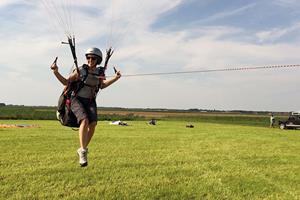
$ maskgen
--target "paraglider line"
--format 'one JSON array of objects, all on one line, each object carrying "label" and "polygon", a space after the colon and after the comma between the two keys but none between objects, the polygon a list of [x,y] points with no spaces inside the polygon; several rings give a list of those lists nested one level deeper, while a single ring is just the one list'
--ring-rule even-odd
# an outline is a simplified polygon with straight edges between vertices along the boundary
[{"label": "paraglider line", "polygon": [[266,69],[277,69],[282,68],[286,69],[289,68],[293,68],[300,67],[300,64],[294,64],[290,65],[275,65],[265,66],[247,67],[240,67],[230,68],[212,69],[202,70],[186,71],[170,72],[152,73],[136,74],[122,75],[122,77],[132,77],[151,76],[168,75],[187,74],[201,73],[220,72],[239,71],[259,70]]}]

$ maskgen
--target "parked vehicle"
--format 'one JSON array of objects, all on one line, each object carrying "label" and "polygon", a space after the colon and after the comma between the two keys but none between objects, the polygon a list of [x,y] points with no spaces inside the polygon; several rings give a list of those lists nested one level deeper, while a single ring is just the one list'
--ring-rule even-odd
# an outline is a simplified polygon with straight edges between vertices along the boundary
[{"label": "parked vehicle", "polygon": [[300,115],[298,114],[294,114],[294,112],[292,112],[292,114],[287,120],[283,121],[280,120],[278,123],[279,124],[279,128],[282,129],[295,129],[300,128]]},{"label": "parked vehicle", "polygon": [[290,114],[294,116],[295,115],[300,115],[300,111],[294,111]]}]

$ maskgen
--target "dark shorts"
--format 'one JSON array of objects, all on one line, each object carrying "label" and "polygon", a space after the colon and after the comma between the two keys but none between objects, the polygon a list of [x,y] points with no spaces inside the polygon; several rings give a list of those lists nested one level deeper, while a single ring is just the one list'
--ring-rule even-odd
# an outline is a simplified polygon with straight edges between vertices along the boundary
[{"label": "dark shorts", "polygon": [[80,97],[72,97],[71,102],[71,109],[76,117],[79,124],[82,120],[87,118],[89,121],[89,123],[93,122],[97,122],[97,107],[95,99],[84,98]]}]

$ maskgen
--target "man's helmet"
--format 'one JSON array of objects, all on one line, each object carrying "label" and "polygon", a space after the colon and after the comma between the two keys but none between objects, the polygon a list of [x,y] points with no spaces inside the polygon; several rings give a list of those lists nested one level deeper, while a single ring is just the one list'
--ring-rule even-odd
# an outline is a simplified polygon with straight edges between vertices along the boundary
[{"label": "man's helmet", "polygon": [[93,47],[91,48],[90,48],[86,51],[85,55],[87,56],[88,55],[96,55],[98,58],[97,64],[100,64],[102,62],[103,56],[101,50],[97,48]]}]

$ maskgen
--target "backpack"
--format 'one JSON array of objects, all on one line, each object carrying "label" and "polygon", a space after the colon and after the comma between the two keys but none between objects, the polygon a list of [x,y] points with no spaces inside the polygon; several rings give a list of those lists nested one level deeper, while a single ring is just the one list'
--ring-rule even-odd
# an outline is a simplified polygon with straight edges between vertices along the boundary
[{"label": "backpack", "polygon": [[[72,82],[69,83],[65,88],[59,98],[58,103],[56,114],[57,119],[58,119],[63,126],[73,127],[78,128],[80,125],[77,120],[76,116],[74,114],[71,109],[71,97],[77,94],[81,88],[82,89],[84,87],[85,83],[84,83],[88,76],[88,66],[83,64],[82,68],[84,69],[83,73],[79,76],[81,76],[80,80]],[[99,67],[97,73],[101,76],[105,76],[103,67]],[[97,94],[98,90],[99,92],[100,86],[99,86],[96,91]]]}]

